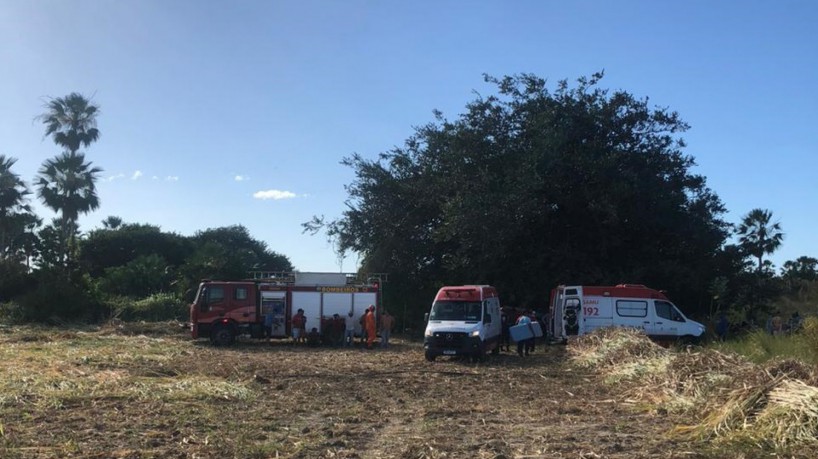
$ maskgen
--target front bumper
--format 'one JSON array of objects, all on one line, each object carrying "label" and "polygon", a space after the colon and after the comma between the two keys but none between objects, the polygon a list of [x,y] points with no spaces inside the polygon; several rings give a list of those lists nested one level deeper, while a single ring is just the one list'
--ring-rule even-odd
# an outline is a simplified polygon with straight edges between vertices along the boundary
[{"label": "front bumper", "polygon": [[483,343],[479,337],[472,337],[465,333],[461,332],[448,332],[443,331],[439,332],[434,332],[433,336],[424,336],[424,349],[427,354],[435,356],[444,355],[473,355],[481,353],[483,348]]}]

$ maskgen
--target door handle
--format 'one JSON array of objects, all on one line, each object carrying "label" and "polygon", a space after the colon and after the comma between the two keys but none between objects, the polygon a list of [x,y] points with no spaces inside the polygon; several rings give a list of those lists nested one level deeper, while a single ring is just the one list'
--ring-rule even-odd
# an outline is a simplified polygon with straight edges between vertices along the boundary
[{"label": "door handle", "polygon": [[646,324],[650,324],[651,322],[649,321],[645,321],[642,323]]},{"label": "door handle", "polygon": [[663,322],[656,322],[657,325],[663,325]]}]

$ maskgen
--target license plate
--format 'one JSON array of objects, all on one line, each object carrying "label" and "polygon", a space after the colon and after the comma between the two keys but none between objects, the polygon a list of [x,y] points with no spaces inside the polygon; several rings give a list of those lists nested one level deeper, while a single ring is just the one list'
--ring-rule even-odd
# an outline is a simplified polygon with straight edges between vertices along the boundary
[{"label": "license plate", "polygon": [[443,353],[445,355],[456,355],[457,352],[453,350],[444,350]]}]

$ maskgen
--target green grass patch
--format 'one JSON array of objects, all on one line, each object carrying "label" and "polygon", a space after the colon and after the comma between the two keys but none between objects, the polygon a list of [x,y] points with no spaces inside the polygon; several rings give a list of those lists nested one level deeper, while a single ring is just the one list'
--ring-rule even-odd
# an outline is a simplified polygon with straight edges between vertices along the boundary
[{"label": "green grass patch", "polygon": [[744,356],[755,363],[764,363],[771,360],[784,359],[795,359],[810,364],[818,364],[818,341],[815,334],[810,330],[805,329],[804,331],[790,335],[774,336],[760,330],[738,339],[728,341],[721,343],[714,343],[710,347],[722,351],[733,352]]}]

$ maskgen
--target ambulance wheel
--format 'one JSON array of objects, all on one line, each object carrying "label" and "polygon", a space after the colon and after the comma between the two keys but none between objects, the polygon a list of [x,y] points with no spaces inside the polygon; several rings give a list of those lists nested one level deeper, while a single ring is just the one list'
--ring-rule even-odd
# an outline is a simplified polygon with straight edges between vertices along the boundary
[{"label": "ambulance wheel", "polygon": [[428,352],[426,352],[425,355],[425,359],[430,362],[431,362],[435,361],[436,357],[436,355],[432,353]]},{"label": "ambulance wheel", "polygon": [[687,335],[683,336],[678,339],[678,343],[684,346],[697,345],[699,344],[700,340],[700,339],[691,335]]},{"label": "ambulance wheel", "polygon": [[472,361],[475,362],[485,362],[487,359],[487,355],[485,349],[481,347],[481,349],[476,352],[472,357]]},{"label": "ambulance wheel", "polygon": [[231,329],[227,327],[223,326],[219,326],[211,332],[211,340],[215,346],[227,346],[231,345],[235,341],[235,337]]},{"label": "ambulance wheel", "polygon": [[491,350],[492,355],[499,355],[500,351],[500,345],[498,344]]}]

